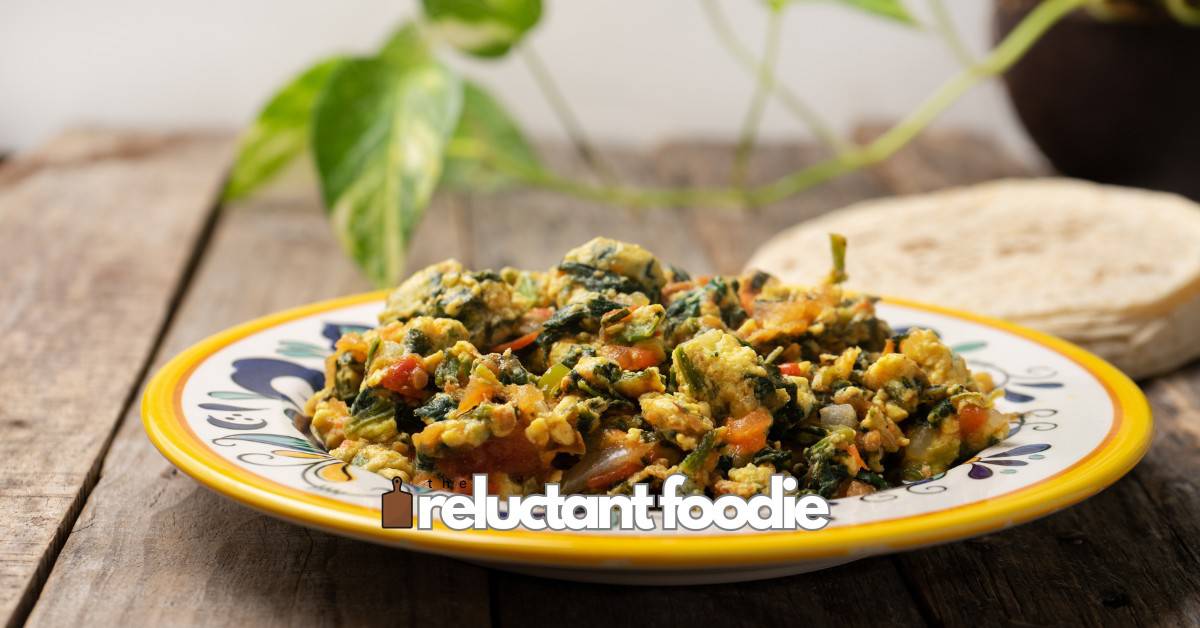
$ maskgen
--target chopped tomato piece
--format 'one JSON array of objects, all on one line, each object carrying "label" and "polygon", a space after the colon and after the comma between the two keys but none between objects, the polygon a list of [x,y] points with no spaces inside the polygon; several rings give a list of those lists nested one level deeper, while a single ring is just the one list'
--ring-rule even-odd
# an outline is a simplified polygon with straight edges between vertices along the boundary
[{"label": "chopped tomato piece", "polygon": [[421,396],[428,381],[428,374],[424,371],[422,359],[414,354],[404,356],[397,361],[384,367],[380,382],[380,386],[409,397]]},{"label": "chopped tomato piece", "polygon": [[778,365],[781,374],[791,376],[803,376],[804,374],[803,370],[798,363],[792,362],[785,363],[782,363]]},{"label": "chopped tomato piece", "polygon": [[488,401],[500,392],[500,389],[493,383],[483,378],[472,376],[463,391],[463,396],[460,402],[458,409],[460,413],[468,411],[481,403]]},{"label": "chopped tomato piece", "polygon": [[665,356],[658,345],[652,343],[645,346],[638,346],[628,347],[620,345],[605,345],[601,350],[601,354],[618,363],[623,370],[642,370],[660,364]]},{"label": "chopped tomato piece", "polygon": [[437,471],[443,476],[452,480],[454,485],[452,490],[469,494],[473,488],[472,475],[476,473],[485,473],[489,475],[489,492],[496,492],[498,486],[495,481],[500,473],[522,476],[538,475],[543,471],[538,449],[525,437],[521,428],[506,436],[490,439],[478,447],[466,450],[438,460],[436,464]]},{"label": "chopped tomato piece", "polygon": [[973,405],[965,405],[957,412],[960,430],[964,436],[968,436],[976,432],[984,426],[988,420],[989,414],[988,410],[979,406]]},{"label": "chopped tomato piece", "polygon": [[536,307],[530,309],[525,316],[526,319],[534,321],[543,322],[549,319],[553,315],[554,311],[552,308],[546,307]]},{"label": "chopped tomato piece", "polygon": [[740,418],[731,420],[726,423],[726,429],[724,439],[731,447],[735,456],[750,456],[766,447],[767,435],[773,420],[771,415],[764,410],[758,409]]}]

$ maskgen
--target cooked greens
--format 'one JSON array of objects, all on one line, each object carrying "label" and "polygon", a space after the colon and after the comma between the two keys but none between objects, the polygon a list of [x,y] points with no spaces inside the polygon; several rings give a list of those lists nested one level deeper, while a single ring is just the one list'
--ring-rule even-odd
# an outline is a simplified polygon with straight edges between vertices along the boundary
[{"label": "cooked greens", "polygon": [[898,337],[875,313],[873,298],[843,290],[845,239],[833,238],[833,272],[812,287],[783,285],[766,273],[693,278],[636,245],[599,238],[571,251],[551,271],[472,271],[451,260],[418,271],[391,294],[377,328],[343,335],[327,363],[326,386],[307,403],[313,433],[338,458],[388,476],[437,486],[458,485],[478,472],[489,475],[489,489],[502,495],[540,492],[547,482],[562,482],[565,491],[626,492],[642,481],[656,488],[672,473],[687,475],[686,492],[749,495],[765,491],[774,472],[796,476],[802,491],[832,498],[863,494],[933,476],[1005,436],[1010,417],[992,407],[997,393],[986,376],[974,374],[932,332],[915,328]]}]

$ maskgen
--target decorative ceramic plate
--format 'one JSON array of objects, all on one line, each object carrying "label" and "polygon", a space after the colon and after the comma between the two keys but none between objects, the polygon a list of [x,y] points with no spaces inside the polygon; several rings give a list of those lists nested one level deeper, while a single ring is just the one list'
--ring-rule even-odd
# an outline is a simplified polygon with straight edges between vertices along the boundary
[{"label": "decorative ceramic plate", "polygon": [[986,370],[1005,391],[1000,410],[1020,413],[1005,440],[935,478],[876,493],[832,501],[832,522],[821,531],[669,531],[655,532],[453,531],[436,521],[432,530],[381,528],[380,495],[392,487],[386,479],[328,456],[292,425],[307,396],[323,384],[323,360],[345,329],[373,326],[385,293],[371,293],[301,307],[246,323],[200,342],[171,361],[152,380],[142,402],[147,435],[171,462],[209,488],[271,515],[338,534],[419,551],[448,555],[501,568],[569,579],[656,584],[735,581],[812,571],[872,555],[958,540],[1030,521],[1085,499],[1116,481],[1136,464],[1148,446],[1153,426],[1148,405],[1140,390],[1115,368],[1070,343],[998,320],[897,300],[884,300],[877,310],[897,330],[912,326],[933,328],[976,370]]}]

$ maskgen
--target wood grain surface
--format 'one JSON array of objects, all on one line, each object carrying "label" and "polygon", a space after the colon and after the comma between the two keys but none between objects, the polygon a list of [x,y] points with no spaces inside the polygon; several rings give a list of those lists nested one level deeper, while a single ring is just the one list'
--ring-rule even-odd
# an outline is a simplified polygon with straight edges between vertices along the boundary
[{"label": "wood grain surface", "polygon": [[[359,625],[362,616],[379,623],[478,625],[487,620],[487,572],[448,560],[377,547],[314,531],[266,517],[220,497],[180,473],[157,453],[144,434],[137,407],[130,408],[101,471],[101,479],[73,530],[28,624],[36,626],[94,625],[294,625],[298,623]],[[156,366],[200,338],[247,319],[307,302],[370,289],[338,247],[313,194],[273,195],[224,210],[155,361]],[[413,263],[429,263],[442,256],[459,254],[451,240],[429,237],[450,227],[451,208],[442,205],[434,210],[416,240],[438,246],[422,246],[413,252]],[[479,602],[467,606],[441,591],[456,590]]]},{"label": "wood grain surface", "polygon": [[4,357],[0,362],[0,458],[5,461],[0,498],[0,617],[19,617],[25,614],[92,484],[116,424],[130,402],[212,212],[214,190],[224,176],[231,147],[229,137],[135,136],[96,132],[68,133],[35,153],[5,163],[0,170],[0,342]]},{"label": "wood grain surface", "polygon": [[[177,208],[155,228],[174,235],[148,252],[96,217],[80,218],[71,236],[92,279],[63,292],[65,252],[50,276],[20,255],[0,252],[4,279],[0,293],[58,305],[65,310],[48,319],[10,299],[0,300],[6,345],[58,351],[56,368],[69,370],[81,354],[75,344],[37,326],[44,322],[82,325],[104,339],[86,355],[103,363],[104,375],[63,377],[73,390],[29,395],[0,411],[10,435],[23,421],[50,422],[71,439],[70,470],[84,469],[73,481],[34,458],[59,451],[60,440],[10,454],[27,463],[15,480],[5,477],[0,529],[11,535],[36,522],[43,529],[42,551],[10,563],[19,544],[1,545],[7,622],[41,625],[568,625],[765,625],[785,622],[815,625],[1072,625],[1194,624],[1200,621],[1200,505],[1195,478],[1200,471],[1200,365],[1145,383],[1159,427],[1148,459],[1117,485],[1083,504],[1030,525],[950,545],[861,561],[821,572],[761,582],[699,587],[622,587],[553,581],[485,569],[453,560],[383,548],[282,523],[217,496],[176,471],[148,444],[131,401],[139,392],[145,364],[156,365],[213,331],[271,311],[366,288],[361,278],[338,249],[321,212],[310,180],[296,176],[248,203],[222,208],[204,228],[226,156],[223,142],[196,138],[165,149],[142,137],[75,138],[40,157],[22,156],[0,167],[0,210],[0,223],[51,236],[65,219],[38,219],[40,195],[103,196],[92,177],[132,160],[152,161],[163,181],[181,169],[196,177],[198,208],[191,214]],[[637,241],[671,262],[701,273],[737,271],[760,241],[799,220],[866,198],[1022,174],[1026,171],[979,137],[953,132],[928,136],[881,166],[840,179],[792,200],[743,215],[697,208],[634,213],[520,188],[473,197],[441,196],[422,226],[409,260],[413,267],[451,256],[473,266],[549,267],[567,249],[597,234]],[[679,142],[644,153],[609,151],[621,179],[649,183],[724,183],[732,150],[723,144]],[[143,278],[139,302],[97,321],[85,320],[83,303],[125,293],[94,278],[121,280],[124,265],[155,259],[153,290]],[[768,178],[821,157],[815,148],[764,146],[751,169],[754,178]],[[170,197],[161,187],[89,202],[144,207],[151,192]],[[579,174],[567,150],[548,148],[548,161]],[[12,512],[7,504],[42,506],[41,520]],[[60,411],[86,397],[100,414]],[[23,368],[46,369],[46,357],[17,356]],[[17,381],[46,386],[40,372]],[[110,450],[102,446],[124,412]],[[33,404],[47,398],[58,400],[53,409]],[[65,179],[63,168],[75,168],[78,181]],[[0,373],[18,372],[11,358]]]}]

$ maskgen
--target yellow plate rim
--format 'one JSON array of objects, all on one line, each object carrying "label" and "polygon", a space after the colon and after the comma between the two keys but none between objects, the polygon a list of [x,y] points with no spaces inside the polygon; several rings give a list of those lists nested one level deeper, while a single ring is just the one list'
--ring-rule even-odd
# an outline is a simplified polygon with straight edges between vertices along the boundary
[{"label": "yellow plate rim", "polygon": [[1154,430],[1149,404],[1138,386],[1112,365],[1070,342],[1002,320],[899,298],[883,298],[888,303],[949,316],[1006,331],[1053,350],[1079,364],[1102,384],[1114,403],[1114,420],[1110,431],[1097,448],[1063,472],[996,498],[923,514],[811,532],[780,532],[737,535],[647,535],[478,530],[454,531],[438,525],[432,530],[385,529],[380,526],[379,511],[288,487],[235,466],[208,448],[188,427],[180,402],[184,384],[196,367],[220,349],[264,329],[318,313],[383,299],[388,291],[377,291],[323,301],[261,317],[210,336],[177,355],[155,374],[142,396],[142,422],[152,443],[170,462],[205,486],[250,507],[293,522],[347,536],[409,549],[485,561],[533,565],[633,569],[723,568],[775,565],[805,561],[859,557],[958,540],[1028,522],[1079,502],[1109,486],[1135,466],[1147,450]]}]

